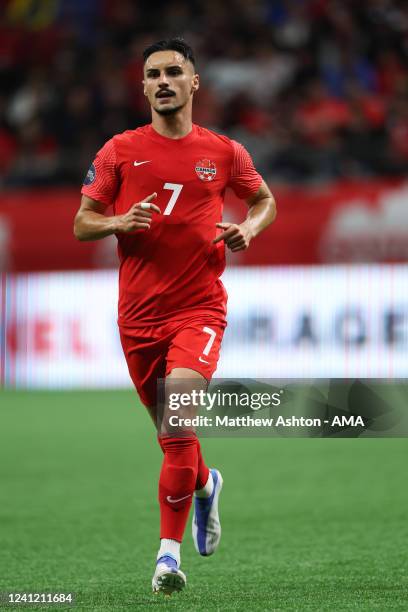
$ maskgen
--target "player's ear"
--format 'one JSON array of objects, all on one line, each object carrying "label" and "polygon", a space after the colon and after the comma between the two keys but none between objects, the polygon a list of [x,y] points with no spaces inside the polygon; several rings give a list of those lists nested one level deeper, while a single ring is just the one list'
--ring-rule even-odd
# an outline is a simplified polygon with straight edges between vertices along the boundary
[{"label": "player's ear", "polygon": [[199,88],[199,75],[197,74],[195,74],[193,78],[192,85],[192,92],[194,92],[198,90]]},{"label": "player's ear", "polygon": [[143,86],[143,92],[146,97],[147,95],[145,83],[145,80],[143,78],[142,82]]}]

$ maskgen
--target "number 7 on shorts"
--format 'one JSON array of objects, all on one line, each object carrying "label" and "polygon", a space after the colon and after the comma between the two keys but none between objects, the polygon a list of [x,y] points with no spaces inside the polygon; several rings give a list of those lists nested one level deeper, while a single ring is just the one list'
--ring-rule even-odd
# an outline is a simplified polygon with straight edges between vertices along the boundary
[{"label": "number 7 on shorts", "polygon": [[203,351],[204,355],[208,356],[212,346],[216,337],[216,332],[212,329],[208,327],[204,327],[203,330],[206,333],[210,335],[210,337]]}]

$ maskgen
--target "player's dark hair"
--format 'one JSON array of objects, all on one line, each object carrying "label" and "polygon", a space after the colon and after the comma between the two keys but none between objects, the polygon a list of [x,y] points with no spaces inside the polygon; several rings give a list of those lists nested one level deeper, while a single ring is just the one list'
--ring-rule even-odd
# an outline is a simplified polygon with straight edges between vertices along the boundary
[{"label": "player's dark hair", "polygon": [[143,52],[143,59],[145,63],[150,55],[156,52],[161,51],[172,50],[177,52],[181,54],[184,58],[192,63],[195,68],[195,62],[194,53],[191,47],[180,37],[174,38],[161,40],[148,46]]}]

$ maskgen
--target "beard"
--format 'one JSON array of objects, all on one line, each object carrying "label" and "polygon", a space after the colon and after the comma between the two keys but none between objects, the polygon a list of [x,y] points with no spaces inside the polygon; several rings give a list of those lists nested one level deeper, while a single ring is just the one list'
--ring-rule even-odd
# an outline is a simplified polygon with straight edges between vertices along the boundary
[{"label": "beard", "polygon": [[160,115],[163,116],[167,116],[172,115],[176,113],[183,108],[184,105],[179,105],[174,107],[168,108],[156,108],[155,106],[154,110]]}]

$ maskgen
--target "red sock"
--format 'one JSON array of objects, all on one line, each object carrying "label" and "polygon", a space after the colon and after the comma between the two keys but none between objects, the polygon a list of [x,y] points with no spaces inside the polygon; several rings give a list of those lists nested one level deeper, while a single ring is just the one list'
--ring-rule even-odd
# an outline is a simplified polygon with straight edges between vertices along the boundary
[{"label": "red sock", "polygon": [[159,442],[164,453],[164,457],[159,482],[159,498],[161,523],[160,538],[165,538],[182,541],[187,520],[197,479],[198,456],[197,451],[198,439],[194,436],[183,438],[159,437]]},{"label": "red sock", "polygon": [[202,456],[200,443],[198,439],[197,440],[198,462],[198,470],[196,483],[195,488],[196,490],[200,489],[204,487],[208,480],[209,474],[209,469],[206,465]]},{"label": "red sock", "polygon": [[[201,446],[199,441],[197,437],[198,464],[198,470],[196,483],[195,490],[198,490],[204,487],[208,480],[209,474],[209,469],[205,463],[201,451]],[[163,452],[165,452],[163,445],[162,438],[158,436],[158,441],[160,445]]]}]

